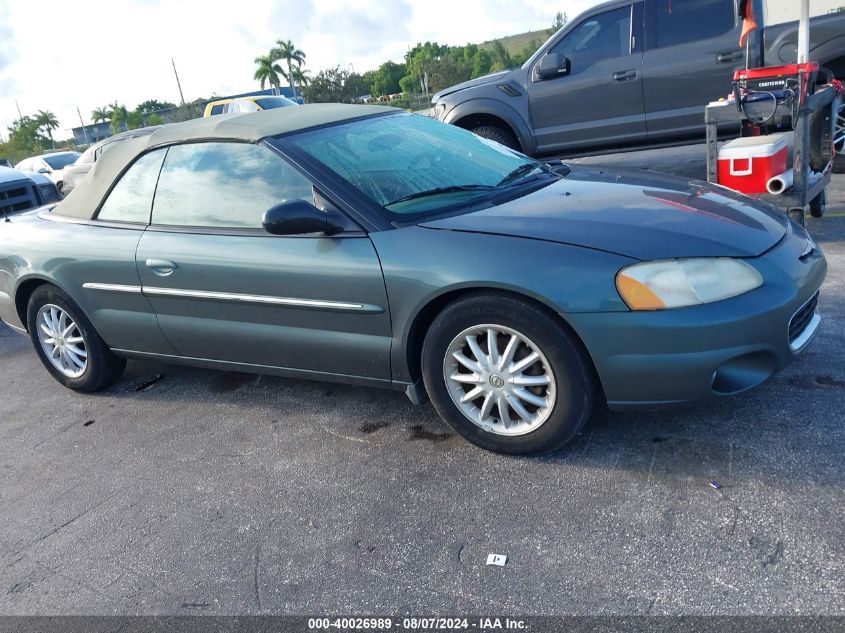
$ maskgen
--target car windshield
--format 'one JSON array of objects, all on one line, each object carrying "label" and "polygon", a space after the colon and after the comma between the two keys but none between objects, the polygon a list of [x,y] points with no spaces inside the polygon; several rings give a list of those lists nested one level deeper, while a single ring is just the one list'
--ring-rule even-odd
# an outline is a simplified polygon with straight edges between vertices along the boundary
[{"label": "car windshield", "polygon": [[52,156],[46,156],[42,159],[54,170],[62,169],[66,166],[75,162],[80,155],[80,154],[76,152]]},{"label": "car windshield", "polygon": [[294,101],[282,96],[273,96],[271,97],[267,97],[255,99],[255,102],[264,110],[283,107],[299,105]]},{"label": "car windshield", "polygon": [[303,152],[311,156],[391,214],[403,217],[469,205],[488,199],[502,190],[549,173],[546,166],[514,151],[455,126],[447,125],[420,115],[401,113],[393,115],[382,116],[316,129],[291,136],[286,139]]}]

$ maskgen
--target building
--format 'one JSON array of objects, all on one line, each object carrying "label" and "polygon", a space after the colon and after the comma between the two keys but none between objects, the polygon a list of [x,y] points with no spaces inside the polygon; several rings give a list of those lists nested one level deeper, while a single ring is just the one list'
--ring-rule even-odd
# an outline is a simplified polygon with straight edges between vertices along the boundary
[{"label": "building", "polygon": [[[269,89],[249,92],[226,96],[214,96],[208,99],[194,101],[183,105],[150,113],[144,115],[145,126],[150,115],[156,114],[162,118],[165,123],[173,123],[202,116],[207,103],[220,99],[231,99],[252,96],[267,96],[278,94],[292,99],[292,93],[289,86],[281,86],[278,93],[273,89]],[[72,128],[74,142],[77,146],[91,144],[102,140],[114,134],[110,121],[105,121]],[[301,95],[296,99],[301,102]]]}]

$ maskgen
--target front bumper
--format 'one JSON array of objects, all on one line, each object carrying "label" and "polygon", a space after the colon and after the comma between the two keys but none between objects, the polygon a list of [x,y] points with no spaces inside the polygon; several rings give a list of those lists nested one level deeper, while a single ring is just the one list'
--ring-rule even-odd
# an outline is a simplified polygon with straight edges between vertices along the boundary
[{"label": "front bumper", "polygon": [[740,393],[759,385],[790,363],[810,342],[817,333],[821,318],[816,308],[816,297],[827,271],[825,258],[818,247],[807,255],[808,236],[802,228],[794,225],[779,244],[760,257],[748,259],[763,275],[764,286],[740,296],[696,307],[658,311],[566,315],[567,319],[582,339],[592,357],[610,409],[645,408],[715,399]]}]

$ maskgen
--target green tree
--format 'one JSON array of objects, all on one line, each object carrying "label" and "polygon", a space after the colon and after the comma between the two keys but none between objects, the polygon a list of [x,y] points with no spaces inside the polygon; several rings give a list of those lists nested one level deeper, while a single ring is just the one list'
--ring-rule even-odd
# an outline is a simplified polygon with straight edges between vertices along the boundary
[{"label": "green tree", "polygon": [[121,105],[116,101],[109,106],[111,111],[111,122],[112,132],[116,134],[124,130],[127,124],[128,112],[125,106]]},{"label": "green tree", "polygon": [[55,144],[53,140],[53,133],[59,126],[58,120],[52,112],[39,110],[35,118],[38,124],[39,128],[45,130],[50,140],[51,147],[55,147]]},{"label": "green tree", "polygon": [[274,91],[278,91],[280,84],[280,76],[284,72],[280,66],[275,62],[272,56],[268,55],[255,57],[255,63],[257,64],[257,68],[254,74],[254,79],[259,81],[262,91],[265,87],[265,83],[269,83]]},{"label": "green tree", "polygon": [[94,123],[101,121],[105,121],[111,119],[112,113],[108,106],[104,107],[96,108],[91,112],[91,117]]},{"label": "green tree", "polygon": [[25,116],[15,121],[8,129],[9,133],[9,146],[16,150],[22,151],[30,154],[35,153],[40,153],[46,148],[47,140],[41,133],[41,125],[36,117],[29,116]]},{"label": "green tree", "polygon": [[311,76],[309,70],[304,70],[301,66],[297,65],[292,68],[292,73],[295,84],[299,89],[301,94],[303,86],[307,86],[311,81]]},{"label": "green tree", "polygon": [[568,19],[566,13],[558,12],[553,23],[549,29],[547,29],[547,34],[550,36],[557,32],[561,28],[567,23]]},{"label": "green tree", "polygon": [[397,93],[401,91],[400,80],[407,74],[407,69],[405,64],[398,64],[391,61],[387,61],[379,67],[374,76],[371,86],[371,93],[375,96],[388,95]]},{"label": "green tree", "polygon": [[146,121],[146,126],[155,126],[164,124],[164,120],[158,113],[154,113],[147,116]]},{"label": "green tree", "polygon": [[367,87],[360,74],[354,73],[337,66],[336,67],[322,70],[312,78],[311,83],[304,88],[304,98],[311,103],[342,102],[351,102],[357,97],[363,94]]},{"label": "green tree", "polygon": [[480,77],[490,73],[493,62],[493,60],[489,52],[483,49],[479,49],[473,60],[473,65],[472,78]]},{"label": "green tree", "polygon": [[125,120],[127,129],[131,130],[140,128],[144,126],[144,117],[143,113],[137,111],[127,112],[126,120]]},{"label": "green tree", "polygon": [[491,71],[495,71],[508,69],[514,67],[515,65],[510,54],[500,41],[497,40],[492,43],[492,53],[493,63],[491,67]]},{"label": "green tree", "polygon": [[417,93],[420,89],[420,84],[416,76],[410,75],[405,75],[399,82],[402,92],[406,95]]},{"label": "green tree", "polygon": [[139,112],[143,114],[149,114],[161,110],[175,108],[176,104],[164,101],[159,101],[155,99],[149,99],[137,105],[134,110],[135,112]]},{"label": "green tree", "polygon": [[429,74],[434,67],[448,50],[448,46],[430,42],[423,43],[419,43],[407,53],[405,57],[408,74],[414,75],[420,82],[421,86],[429,87]]},{"label": "green tree", "polygon": [[289,38],[287,41],[277,40],[276,45],[270,52],[270,56],[275,60],[285,60],[287,65],[287,72],[282,71],[282,75],[289,81],[291,90],[294,98],[297,96],[295,88],[292,67],[294,63],[298,66],[304,65],[306,54],[301,50],[296,47]]}]

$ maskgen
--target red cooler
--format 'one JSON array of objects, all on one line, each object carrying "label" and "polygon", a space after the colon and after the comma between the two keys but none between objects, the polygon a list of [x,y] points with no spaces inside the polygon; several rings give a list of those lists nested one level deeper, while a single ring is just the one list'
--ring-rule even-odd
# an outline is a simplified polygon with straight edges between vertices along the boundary
[{"label": "red cooler", "polygon": [[772,178],[787,171],[788,147],[786,139],[782,134],[740,138],[724,143],[719,150],[718,159],[718,182],[722,185],[743,193],[767,193],[766,183]]}]

